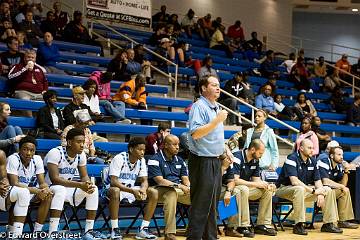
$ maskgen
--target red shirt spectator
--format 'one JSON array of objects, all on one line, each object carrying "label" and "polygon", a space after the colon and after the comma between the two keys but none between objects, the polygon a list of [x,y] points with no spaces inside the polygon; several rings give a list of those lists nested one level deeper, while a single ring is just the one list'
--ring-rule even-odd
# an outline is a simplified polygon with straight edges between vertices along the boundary
[{"label": "red shirt spectator", "polygon": [[[343,54],[341,59],[339,59],[336,63],[336,67],[341,68],[339,69],[343,70],[347,72],[350,72],[351,68],[351,64],[349,63],[347,59],[347,55],[345,54]],[[342,75],[341,72],[340,70],[340,75]]]},{"label": "red shirt spectator", "polygon": [[171,128],[169,124],[167,123],[160,123],[158,126],[158,131],[149,135],[145,138],[146,144],[145,156],[146,155],[153,155],[157,153],[159,149],[160,150],[163,149],[164,145],[164,141],[165,137],[169,135],[171,130]]},{"label": "red shirt spectator", "polygon": [[227,34],[229,38],[238,39],[242,41],[245,39],[244,35],[244,31],[242,27],[241,26],[241,22],[238,20],[237,20],[234,25],[233,25],[228,28],[228,32]]}]

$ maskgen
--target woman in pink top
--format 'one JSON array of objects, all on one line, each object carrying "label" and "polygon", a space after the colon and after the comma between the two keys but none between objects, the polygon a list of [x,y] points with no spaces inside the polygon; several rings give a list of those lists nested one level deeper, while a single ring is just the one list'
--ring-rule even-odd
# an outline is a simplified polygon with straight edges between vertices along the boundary
[{"label": "woman in pink top", "polygon": [[301,123],[300,134],[297,139],[296,142],[296,150],[298,151],[300,147],[300,143],[305,139],[310,139],[313,143],[313,154],[314,156],[319,154],[319,142],[316,133],[311,130],[311,119],[306,117],[301,121]]}]

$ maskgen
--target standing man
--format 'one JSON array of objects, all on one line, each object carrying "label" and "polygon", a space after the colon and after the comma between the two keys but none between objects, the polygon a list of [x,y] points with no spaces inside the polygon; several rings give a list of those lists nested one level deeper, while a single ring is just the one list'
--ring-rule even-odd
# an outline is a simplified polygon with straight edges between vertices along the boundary
[{"label": "standing man", "polygon": [[225,151],[224,142],[224,132],[223,121],[225,121],[228,113],[224,110],[220,110],[219,106],[216,101],[220,95],[220,87],[218,79],[212,76],[207,76],[199,80],[199,88],[201,96],[198,101],[194,103],[190,111],[189,118],[189,127],[190,131],[189,144],[190,155],[189,158],[189,173],[191,186],[190,193],[192,208],[189,217],[189,228],[188,239],[195,240],[217,240],[217,215],[216,208],[220,196],[222,179],[221,168],[221,161],[217,158]]},{"label": "standing man", "polygon": [[354,216],[351,198],[350,191],[347,187],[349,170],[343,166],[343,152],[342,147],[338,146],[330,148],[329,153],[329,157],[326,159],[318,159],[317,164],[319,168],[320,176],[322,180],[323,185],[331,187],[335,193],[337,201],[337,206],[339,218],[338,227],[341,228],[348,228],[355,229],[359,226],[348,221],[354,219]]}]

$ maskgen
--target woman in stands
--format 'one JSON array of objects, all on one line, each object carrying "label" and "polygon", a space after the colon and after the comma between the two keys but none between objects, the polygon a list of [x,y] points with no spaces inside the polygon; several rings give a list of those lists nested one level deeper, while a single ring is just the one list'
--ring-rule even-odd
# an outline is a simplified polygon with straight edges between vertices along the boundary
[{"label": "woman in stands", "polygon": [[109,63],[107,67],[107,72],[111,72],[115,73],[114,78],[114,79],[119,80],[123,80],[125,75],[128,61],[127,54],[125,50],[120,50],[116,55]]},{"label": "woman in stands", "polygon": [[297,97],[297,103],[293,106],[298,109],[301,114],[301,118],[307,117],[310,118],[317,116],[317,112],[311,101],[306,97],[305,93],[299,93]]},{"label": "woman in stands", "polygon": [[300,134],[297,139],[296,142],[296,150],[298,151],[300,147],[301,142],[305,139],[309,139],[312,141],[313,145],[313,155],[315,156],[319,154],[319,141],[317,136],[315,132],[313,131],[312,130],[311,122],[311,118],[306,117],[302,119],[301,123]]},{"label": "woman in stands", "polygon": [[46,105],[39,109],[37,117],[37,126],[39,130],[43,132],[43,138],[48,139],[60,139],[61,134],[64,128],[64,123],[62,115],[60,109],[55,106],[55,104],[57,101],[57,93],[53,90],[49,90],[43,94],[43,98]]},{"label": "woman in stands", "polygon": [[278,167],[279,163],[279,154],[277,142],[276,137],[273,130],[269,126],[265,124],[266,118],[267,120],[268,114],[264,110],[260,109],[256,111],[255,118],[256,127],[250,128],[246,131],[246,139],[244,144],[244,148],[247,148],[250,144],[252,140],[257,139],[261,139],[265,146],[265,151],[263,155],[260,159],[259,165],[262,170],[267,170],[274,171]]},{"label": "woman in stands", "polygon": [[33,48],[31,44],[29,43],[28,42],[25,32],[21,31],[17,31],[17,38],[19,43],[19,47],[18,48],[20,52],[24,52],[27,49],[31,49]]},{"label": "woman in stands", "polygon": [[331,140],[331,138],[325,131],[320,128],[321,124],[321,120],[320,117],[317,116],[315,117],[312,118],[311,126],[312,124],[312,129],[316,134],[318,138],[319,142],[319,151],[323,151],[326,149],[327,145]]},{"label": "woman in stands", "polygon": [[8,157],[9,156],[17,151],[17,147],[16,143],[17,143],[26,135],[23,135],[22,129],[18,126],[13,126],[8,124],[8,119],[11,113],[10,106],[9,104],[5,103],[0,103],[0,149],[4,151]]}]

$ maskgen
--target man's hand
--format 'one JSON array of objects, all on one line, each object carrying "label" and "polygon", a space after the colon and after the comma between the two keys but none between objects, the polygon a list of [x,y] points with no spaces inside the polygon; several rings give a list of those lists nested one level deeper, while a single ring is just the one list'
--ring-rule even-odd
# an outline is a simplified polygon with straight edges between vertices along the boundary
[{"label": "man's hand", "polygon": [[184,193],[185,195],[189,195],[190,193],[190,187],[180,184],[179,187]]},{"label": "man's hand", "polygon": [[137,199],[141,199],[142,201],[142,192],[141,194],[140,190],[136,189],[132,189],[132,193],[135,197]]},{"label": "man's hand", "polygon": [[317,198],[317,206],[322,208],[323,206],[324,208],[325,202],[324,195],[318,195]]},{"label": "man's hand", "polygon": [[217,114],[216,118],[218,122],[219,123],[223,122],[227,119],[228,113],[226,110],[222,110]]},{"label": "man's hand", "polygon": [[273,192],[277,191],[276,190],[276,185],[274,184],[268,184],[268,185],[267,189]]},{"label": "man's hand", "polygon": [[89,181],[85,182],[82,182],[81,185],[80,189],[84,190],[82,191],[89,193],[87,194],[92,194],[95,190],[95,186]]},{"label": "man's hand", "polygon": [[146,194],[147,190],[143,188],[142,187],[139,191],[141,195],[141,199],[144,200],[146,200],[147,196],[147,192]]},{"label": "man's hand", "polygon": [[224,203],[226,207],[229,206],[230,202],[231,194],[229,191],[226,191],[224,197]]},{"label": "man's hand", "polygon": [[268,183],[263,181],[258,181],[260,182],[253,182],[255,183],[255,187],[262,189],[268,189],[269,184]]},{"label": "man's hand", "polygon": [[343,185],[341,185],[341,191],[345,193],[348,193],[350,191],[349,188]]},{"label": "man's hand", "polygon": [[15,143],[21,142],[19,141],[27,135],[17,135],[15,138]]},{"label": "man's hand", "polygon": [[326,193],[324,188],[323,187],[321,188],[316,189],[314,194],[317,195],[325,195]]},{"label": "man's hand", "polygon": [[3,178],[0,182],[0,196],[4,198],[7,195],[10,188],[10,186],[7,178]]},{"label": "man's hand", "polygon": [[41,190],[40,188],[36,195],[38,199],[43,200],[50,198],[51,195],[53,194],[49,188],[42,188]]}]

